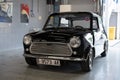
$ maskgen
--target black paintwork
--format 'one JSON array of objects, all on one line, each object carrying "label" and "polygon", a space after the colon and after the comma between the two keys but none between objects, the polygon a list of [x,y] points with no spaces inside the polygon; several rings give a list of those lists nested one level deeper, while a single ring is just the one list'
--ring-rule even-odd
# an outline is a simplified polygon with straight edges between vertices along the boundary
[{"label": "black paintwork", "polygon": [[59,42],[57,41],[62,42],[69,42],[69,39],[73,37],[74,36],[78,36],[82,38],[83,35],[87,33],[90,33],[90,30],[84,31],[85,30],[81,30],[77,29],[79,30],[73,29],[66,29],[62,28],[64,29],[50,30],[43,31],[41,32],[42,31],[35,33],[28,34],[32,36],[34,42],[35,39],[39,39],[46,40],[52,42]]},{"label": "black paintwork", "polygon": [[[57,28],[45,29],[46,24],[45,24],[45,25],[42,31],[35,32],[26,34],[26,35],[30,35],[32,38],[32,42],[38,42],[45,41],[52,42],[56,42],[69,43],[70,39],[74,36],[76,36],[80,38],[81,42],[81,43],[80,47],[76,48],[72,48],[72,50],[77,52],[77,55],[71,55],[74,57],[87,58],[87,56],[89,52],[90,48],[93,48],[95,42],[95,37],[93,31],[92,24],[92,20],[94,16],[97,17],[97,16],[93,14],[95,13],[85,12],[77,12],[77,13],[71,12],[71,13],[69,12],[67,13],[56,13],[49,16],[57,15],[58,15],[58,16],[62,14],[62,15],[65,14],[79,14],[79,13],[82,14],[80,13],[85,14],[89,14],[91,18],[90,18],[91,20],[90,29],[86,29],[72,28],[66,28],[68,27],[64,28]],[[92,36],[93,42],[89,43],[91,42],[88,42],[84,36],[90,33]],[[25,49],[30,47],[30,45],[25,45],[24,43],[24,47]],[[30,54],[30,53],[29,51],[25,51],[26,54]],[[47,21],[47,22],[45,22],[47,23],[49,19],[51,17],[49,17]],[[92,44],[93,46],[91,46]]]},{"label": "black paintwork", "polygon": [[45,41],[52,42],[58,42],[69,43],[71,37],[72,38],[74,36],[79,36],[79,37],[81,40],[81,46],[79,48],[73,49],[73,50],[78,52],[79,54],[77,55],[80,55],[80,53],[83,53],[88,46],[89,42],[88,44],[87,42],[84,38],[83,36],[88,33],[92,33],[91,32],[90,30],[82,30],[71,28],[73,29],[68,29],[62,28],[64,29],[50,30],[42,31],[41,33],[41,31],[33,33],[26,34],[29,35],[32,37],[32,41],[35,42]]}]

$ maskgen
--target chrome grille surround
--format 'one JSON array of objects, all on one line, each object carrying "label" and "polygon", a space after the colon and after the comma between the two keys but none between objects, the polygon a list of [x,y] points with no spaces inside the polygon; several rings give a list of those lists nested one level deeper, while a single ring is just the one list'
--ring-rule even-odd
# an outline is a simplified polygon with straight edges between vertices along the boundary
[{"label": "chrome grille surround", "polygon": [[69,44],[68,43],[54,42],[33,42],[30,47],[30,53],[32,54],[36,54],[47,55],[60,56],[71,56],[73,52]]}]

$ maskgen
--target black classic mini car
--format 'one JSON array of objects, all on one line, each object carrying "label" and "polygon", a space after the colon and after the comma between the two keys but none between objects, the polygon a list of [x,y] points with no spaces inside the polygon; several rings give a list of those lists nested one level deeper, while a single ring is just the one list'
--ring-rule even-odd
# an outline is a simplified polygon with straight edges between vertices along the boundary
[{"label": "black classic mini car", "polygon": [[90,71],[92,68],[93,63],[93,59],[97,56],[100,55],[103,57],[105,57],[108,49],[108,44],[107,35],[104,29],[100,16],[97,15],[97,14],[90,12],[65,12],[63,13],[54,13],[49,16],[42,30],[43,31],[39,31],[26,34],[23,39],[24,51],[24,55],[26,62],[30,65],[36,65],[40,64],[47,65],[60,66],[62,62],[77,62],[81,64],[81,69],[84,71]]}]

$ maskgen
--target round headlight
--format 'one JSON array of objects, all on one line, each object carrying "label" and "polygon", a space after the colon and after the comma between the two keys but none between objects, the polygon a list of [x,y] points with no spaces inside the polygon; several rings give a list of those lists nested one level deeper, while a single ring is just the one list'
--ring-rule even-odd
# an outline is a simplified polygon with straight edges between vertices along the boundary
[{"label": "round headlight", "polygon": [[32,40],[30,35],[26,35],[28,36],[24,36],[23,42],[25,43],[23,44],[29,45],[31,43],[31,39]]},{"label": "round headlight", "polygon": [[70,46],[74,48],[78,48],[80,46],[81,42],[79,38],[79,37],[74,36],[74,38],[73,36],[70,40]]}]

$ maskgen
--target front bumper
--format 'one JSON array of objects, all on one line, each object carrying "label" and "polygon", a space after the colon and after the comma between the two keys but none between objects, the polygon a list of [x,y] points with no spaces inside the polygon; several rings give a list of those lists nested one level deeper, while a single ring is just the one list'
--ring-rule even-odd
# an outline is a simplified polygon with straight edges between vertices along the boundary
[{"label": "front bumper", "polygon": [[44,56],[38,55],[28,54],[24,53],[23,56],[26,57],[39,58],[44,59],[48,59],[59,60],[72,61],[86,61],[86,59],[84,58],[71,57],[64,57],[58,56],[60,57],[56,56]]}]

